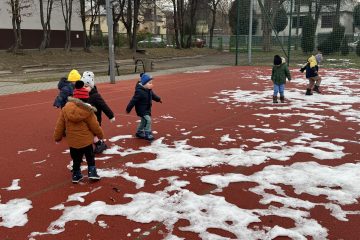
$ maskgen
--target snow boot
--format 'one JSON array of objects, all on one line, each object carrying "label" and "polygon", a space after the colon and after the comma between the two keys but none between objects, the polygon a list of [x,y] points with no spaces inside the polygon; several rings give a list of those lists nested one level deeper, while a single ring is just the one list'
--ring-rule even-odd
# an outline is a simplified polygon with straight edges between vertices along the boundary
[{"label": "snow boot", "polygon": [[88,178],[92,180],[100,180],[100,176],[97,174],[96,167],[94,166],[89,166],[88,169]]},{"label": "snow boot", "polygon": [[154,140],[154,136],[153,136],[151,131],[145,131],[145,135],[144,139],[149,141],[153,141]]},{"label": "snow boot", "polygon": [[321,93],[320,88],[319,90],[319,86],[315,85],[313,89],[313,91],[318,92],[316,93]]},{"label": "snow boot", "polygon": [[137,131],[135,134],[136,137],[142,139],[146,138],[145,137],[145,135],[144,131]]},{"label": "snow boot", "polygon": [[273,96],[273,103],[278,103],[277,96]]},{"label": "snow boot", "polygon": [[305,95],[313,95],[313,93],[312,93],[310,88],[309,87],[306,91]]},{"label": "snow boot", "polygon": [[80,171],[73,171],[72,179],[72,183],[77,183],[84,178],[83,177],[83,176]]},{"label": "snow boot", "polygon": [[99,141],[95,143],[94,153],[97,154],[99,154],[106,150],[108,148],[106,144],[105,144],[103,140],[99,140]]},{"label": "snow boot", "polygon": [[284,104],[285,100],[284,96],[280,96],[280,100],[282,104],[283,102]]}]

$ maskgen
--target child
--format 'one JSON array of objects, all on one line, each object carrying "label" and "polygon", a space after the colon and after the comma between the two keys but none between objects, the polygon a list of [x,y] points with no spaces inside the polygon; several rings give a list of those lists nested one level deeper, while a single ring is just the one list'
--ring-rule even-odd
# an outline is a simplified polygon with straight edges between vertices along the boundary
[{"label": "child", "polygon": [[100,178],[96,171],[95,160],[92,143],[95,135],[102,140],[104,134],[98,122],[94,113],[97,109],[86,103],[89,97],[89,94],[82,81],[78,81],[75,85],[74,96],[68,98],[68,102],[61,111],[55,127],[54,136],[55,141],[59,143],[66,134],[66,139],[70,148],[70,154],[73,160],[73,164],[72,183],[78,183],[83,178],[80,167],[84,153],[88,166],[88,177],[92,180],[99,180]]},{"label": "child", "polygon": [[58,83],[59,94],[55,99],[53,106],[57,108],[63,108],[67,102],[68,101],[68,97],[73,95],[73,91],[75,82],[79,80],[80,80],[81,76],[77,70],[73,69],[68,75],[67,79],[65,78],[61,78]]},{"label": "child", "polygon": [[291,81],[291,77],[290,72],[287,66],[285,59],[280,57],[279,55],[275,55],[274,57],[273,64],[271,79],[274,85],[273,99],[273,103],[278,103],[277,98],[278,92],[280,92],[280,99],[281,103],[285,103],[284,92],[285,88],[286,78],[290,81]]},{"label": "child", "polygon": [[318,53],[314,56],[309,57],[306,64],[299,70],[303,73],[305,69],[306,71],[306,77],[309,81],[305,95],[313,95],[312,91],[314,91],[318,93],[321,93],[320,89],[319,89],[321,81],[321,78],[318,73],[318,69],[319,69],[318,65],[323,59],[322,55],[320,51],[318,51]]},{"label": "child", "polygon": [[[110,108],[106,103],[102,97],[98,92],[96,85],[95,87],[94,77],[94,73],[89,71],[85,71],[81,79],[84,83],[85,84],[85,88],[88,88],[89,92],[89,96],[88,103],[95,107],[97,110],[95,113],[100,126],[101,126],[102,118],[102,112],[104,112],[106,116],[110,119],[110,122],[114,122],[115,118],[113,112]],[[95,154],[101,153],[108,148],[104,141],[99,139],[96,136],[94,139],[95,148],[94,151]]]},{"label": "child", "polygon": [[138,126],[135,136],[150,141],[154,140],[151,130],[151,114],[152,100],[162,103],[162,99],[152,91],[153,85],[152,81],[153,77],[145,73],[141,75],[140,80],[135,89],[135,92],[126,109],[127,114],[128,112],[129,114],[134,106],[137,114],[141,119],[141,121]]}]

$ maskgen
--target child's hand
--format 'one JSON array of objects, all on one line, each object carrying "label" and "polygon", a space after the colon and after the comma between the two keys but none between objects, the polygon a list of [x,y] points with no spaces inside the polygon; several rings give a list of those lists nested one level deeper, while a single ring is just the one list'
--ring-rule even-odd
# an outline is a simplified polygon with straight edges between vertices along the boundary
[{"label": "child's hand", "polygon": [[110,122],[113,123],[115,121],[115,117],[114,116],[111,120],[110,118]]},{"label": "child's hand", "polygon": [[162,103],[162,99],[160,99],[159,102]]}]

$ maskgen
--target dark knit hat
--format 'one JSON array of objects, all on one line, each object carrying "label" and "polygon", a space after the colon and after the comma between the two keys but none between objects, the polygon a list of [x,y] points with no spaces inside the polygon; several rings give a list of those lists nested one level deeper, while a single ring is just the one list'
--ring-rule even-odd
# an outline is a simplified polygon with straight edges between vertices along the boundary
[{"label": "dark knit hat", "polygon": [[282,60],[280,56],[279,55],[275,55],[274,57],[274,61],[273,64],[276,65],[280,65],[282,62]]},{"label": "dark knit hat", "polygon": [[140,75],[141,77],[140,82],[141,80],[141,83],[143,86],[147,84],[149,81],[153,79],[151,76],[145,73],[144,73]]},{"label": "dark knit hat", "polygon": [[84,82],[79,80],[75,83],[75,87],[73,95],[74,98],[83,99],[88,99],[89,97],[89,93],[87,89],[85,88],[84,87]]}]

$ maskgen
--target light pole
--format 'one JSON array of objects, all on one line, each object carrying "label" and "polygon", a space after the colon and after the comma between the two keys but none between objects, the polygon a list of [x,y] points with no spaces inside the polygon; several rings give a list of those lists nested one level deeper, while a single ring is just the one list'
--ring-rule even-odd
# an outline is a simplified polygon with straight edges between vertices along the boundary
[{"label": "light pole", "polygon": [[240,13],[240,0],[236,0],[236,5],[237,3],[236,8],[237,14],[236,31],[236,57],[235,64],[237,67],[238,63],[238,54],[239,46],[238,42],[239,38],[239,31],[240,15],[239,17]]},{"label": "light pole", "polygon": [[252,36],[253,20],[253,0],[250,0],[250,14],[249,12],[250,17],[249,22],[249,26],[248,43],[248,64],[251,64],[252,62]]},{"label": "light pole", "polygon": [[106,9],[107,15],[108,35],[108,39],[109,59],[109,67],[110,79],[110,83],[113,84],[115,83],[115,75],[114,68],[115,64],[114,51],[113,32],[113,26],[112,7],[112,1],[110,0],[106,0]]}]

